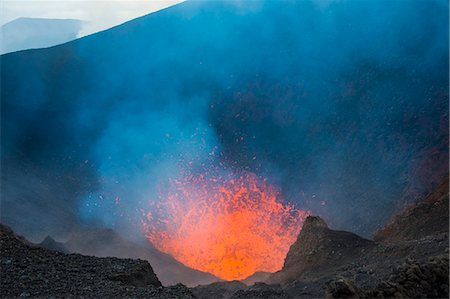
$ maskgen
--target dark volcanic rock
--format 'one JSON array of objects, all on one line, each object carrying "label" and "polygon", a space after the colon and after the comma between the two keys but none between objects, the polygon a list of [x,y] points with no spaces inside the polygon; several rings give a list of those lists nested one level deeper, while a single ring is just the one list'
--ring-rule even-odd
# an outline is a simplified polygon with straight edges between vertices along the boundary
[{"label": "dark volcanic rock", "polygon": [[220,279],[209,273],[204,272],[189,268],[176,260],[171,256],[161,252],[147,242],[145,245],[138,244],[123,237],[115,231],[110,229],[93,229],[91,230],[82,230],[72,233],[69,239],[64,245],[70,252],[101,257],[107,257],[112,256],[122,258],[126,258],[141,259],[149,261],[158,277],[164,286],[173,285],[178,283],[182,283],[190,287],[220,281]]},{"label": "dark volcanic rock", "polygon": [[230,298],[236,291],[243,290],[247,289],[247,286],[243,283],[239,281],[235,280],[236,281],[231,281],[217,282],[207,285],[201,285],[191,289],[194,295],[199,298],[211,299],[218,298],[216,299],[223,298]]},{"label": "dark volcanic rock", "polygon": [[448,298],[449,294],[449,259],[448,254],[432,257],[426,262],[422,263],[417,261],[410,261],[402,266],[388,281],[384,281],[378,285],[375,289],[367,291],[361,296],[371,298],[403,297],[404,298]]},{"label": "dark volcanic rock", "polygon": [[141,260],[90,257],[77,254],[66,254],[32,246],[22,238],[17,236],[7,227],[0,225],[1,265],[1,280],[0,293],[1,297],[17,297],[21,296],[42,297],[73,297],[96,298],[135,298],[139,297],[154,298],[193,298],[192,294],[186,287],[178,286],[167,288],[163,288],[148,262]]},{"label": "dark volcanic rock", "polygon": [[111,274],[108,278],[114,281],[120,281],[124,283],[140,287],[144,287],[150,285],[156,285],[160,286],[162,284],[155,282],[156,275],[154,274],[152,269],[145,264],[143,264],[131,269],[125,269],[120,272]]},{"label": "dark volcanic rock", "polygon": [[239,290],[234,293],[230,298],[292,298],[278,285],[268,285],[264,283],[256,283],[248,289],[243,290]]},{"label": "dark volcanic rock", "polygon": [[448,232],[449,216],[449,178],[447,174],[436,191],[428,195],[425,200],[410,207],[400,214],[395,216],[389,224],[374,235],[374,240],[381,242],[393,242],[418,239],[441,232]]},{"label": "dark volcanic rock", "polygon": [[255,273],[242,280],[241,281],[247,285],[250,286],[258,282],[265,282],[265,280],[269,278],[272,274],[271,272],[255,272]]},{"label": "dark volcanic rock", "polygon": [[377,245],[374,242],[345,231],[336,231],[329,229],[326,223],[319,217],[310,216],[306,220],[296,242],[291,247],[288,253],[282,270],[273,274],[267,281],[271,283],[280,283],[285,284],[298,279],[311,280],[325,275],[335,270],[339,267],[351,262],[357,258],[365,255]]},{"label": "dark volcanic rock", "polygon": [[360,297],[359,292],[354,283],[346,279],[342,278],[334,280],[333,280],[327,284],[327,290],[325,296],[325,298],[358,298]]},{"label": "dark volcanic rock", "polygon": [[283,290],[280,285],[270,285],[263,283],[255,283],[253,286],[249,287],[239,281],[229,281],[227,282],[219,282],[193,288],[192,291],[197,298],[202,298],[206,299],[215,298],[219,298],[223,299],[227,298],[291,298],[288,293]]},{"label": "dark volcanic rock", "polygon": [[280,283],[288,294],[295,298],[312,297],[345,298],[376,298],[398,297],[421,298],[448,298],[449,279],[448,272],[448,186],[447,177],[437,191],[429,195],[421,202],[407,209],[403,214],[396,216],[392,222],[378,234],[379,243],[364,239],[351,233],[331,230],[320,217],[308,217],[297,240],[291,247],[282,270],[272,275],[267,281],[271,283]]},{"label": "dark volcanic rock", "polygon": [[165,298],[196,298],[188,287],[180,283],[177,284],[166,288],[164,293],[160,295],[160,297]]},{"label": "dark volcanic rock", "polygon": [[330,281],[327,285],[326,298],[390,298],[394,297],[399,298],[448,298],[449,284],[449,259],[447,254],[434,257],[425,262],[421,262],[414,260],[409,260],[396,270],[395,274],[388,279],[384,280],[375,287],[371,289],[362,290],[357,288],[352,280],[341,278]]}]

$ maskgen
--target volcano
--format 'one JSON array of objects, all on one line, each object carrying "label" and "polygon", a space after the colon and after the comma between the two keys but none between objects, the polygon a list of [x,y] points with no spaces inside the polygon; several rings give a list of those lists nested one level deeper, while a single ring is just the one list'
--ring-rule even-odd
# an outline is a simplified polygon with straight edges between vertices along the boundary
[{"label": "volcano", "polygon": [[284,205],[279,192],[265,182],[260,180],[253,174],[246,173],[236,178],[223,179],[199,177],[192,177],[184,181],[179,181],[169,188],[169,194],[163,194],[164,201],[156,203],[158,213],[149,213],[144,223],[149,241],[162,251],[170,254],[192,268],[212,273],[226,280],[242,279],[258,271],[279,271],[288,249],[288,245],[294,241],[308,212],[295,209],[293,205]]},{"label": "volcano", "polygon": [[[95,257],[62,253],[59,246],[56,251],[43,249],[15,234],[10,228],[0,225],[1,265],[1,280],[0,291],[3,296],[15,297],[69,296],[92,297],[96,296],[134,298],[138,296],[157,298],[359,298],[387,298],[396,297],[419,298],[448,298],[449,273],[448,268],[448,227],[443,224],[448,223],[449,217],[441,217],[442,211],[448,210],[448,181],[446,178],[438,190],[419,203],[393,218],[392,222],[380,231],[384,237],[382,242],[375,242],[349,232],[332,230],[319,216],[308,216],[296,241],[291,246],[280,271],[268,275],[254,274],[253,279],[261,278],[266,282],[257,282],[250,286],[238,281],[224,281],[188,288],[180,284],[163,288],[148,262],[140,260]],[[80,234],[85,237],[84,249],[106,247],[113,244],[101,242],[107,239],[121,239],[110,231],[103,231],[101,236],[91,240],[88,233]],[[431,217],[442,220],[442,230],[432,231],[427,229],[434,226],[436,222],[416,225],[415,221],[421,217]],[[408,238],[397,238],[395,234],[385,233],[399,226],[411,234]],[[68,244],[75,243],[74,238]]]},{"label": "volcano", "polygon": [[[331,255],[333,272],[364,252],[378,252],[377,242],[399,238],[393,243],[421,239],[443,229],[444,214],[434,220],[436,209],[425,205],[416,221],[395,221],[372,240],[372,235],[406,207],[423,200],[424,196],[435,190],[448,172],[448,4],[441,1],[241,1],[188,1],[96,34],[49,48],[15,52],[1,56],[1,195],[2,221],[35,243],[49,235],[58,240],[65,240],[77,230],[110,228],[132,239],[147,238],[147,244],[188,272],[229,280],[246,278],[257,272],[274,272],[265,283],[280,283],[280,288],[307,287],[321,277],[307,276],[312,266],[325,266]],[[242,283],[233,283],[244,295],[273,292],[281,296],[290,292],[259,285],[248,291]],[[359,291],[349,283],[336,280],[330,288],[348,287],[355,295]],[[308,215],[317,215],[321,218],[312,218],[301,228]],[[226,281],[215,285],[220,289],[229,287]],[[426,229],[420,233],[415,229],[426,222]],[[402,252],[407,246],[387,249]]]}]

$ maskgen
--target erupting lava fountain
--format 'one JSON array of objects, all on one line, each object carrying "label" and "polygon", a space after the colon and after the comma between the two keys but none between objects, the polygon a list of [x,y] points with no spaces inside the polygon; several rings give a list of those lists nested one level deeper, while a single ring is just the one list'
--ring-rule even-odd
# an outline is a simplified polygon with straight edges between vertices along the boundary
[{"label": "erupting lava fountain", "polygon": [[153,204],[152,212],[148,212],[143,223],[148,240],[158,249],[173,256],[182,263],[192,268],[212,273],[225,280],[242,279],[258,271],[274,272],[280,270],[290,246],[295,240],[308,213],[283,202],[277,189],[252,173],[246,173],[235,177],[207,177],[203,175],[190,175],[181,180],[172,181],[170,190],[164,193],[160,200]]}]

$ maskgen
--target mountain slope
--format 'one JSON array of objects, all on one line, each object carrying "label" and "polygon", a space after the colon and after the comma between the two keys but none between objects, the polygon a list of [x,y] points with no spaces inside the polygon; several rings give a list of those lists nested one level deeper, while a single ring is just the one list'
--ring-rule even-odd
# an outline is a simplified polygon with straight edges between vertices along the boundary
[{"label": "mountain slope", "polygon": [[[340,1],[318,6],[316,1],[189,1],[100,33],[52,48],[11,53],[2,56],[1,80],[2,172],[2,214],[18,232],[37,235],[35,219],[45,224],[44,236],[67,233],[82,220],[127,226],[124,218],[109,216],[125,213],[129,219],[139,219],[141,209],[147,209],[142,199],[157,197],[157,184],[179,175],[178,162],[193,163],[194,171],[209,172],[202,167],[224,165],[226,171],[245,170],[257,173],[280,187],[282,193],[301,207],[321,216],[336,228],[352,230],[367,237],[383,225],[398,208],[433,189],[448,166],[448,7],[443,1]],[[113,205],[100,208],[94,200],[100,196],[109,200],[126,198],[119,210]],[[35,217],[34,211],[51,210],[45,219]],[[27,180],[26,195],[19,187]]]},{"label": "mountain slope", "polygon": [[44,249],[29,246],[22,238],[18,238],[10,228],[0,224],[0,239],[2,264],[0,293],[2,297],[47,297],[52,296],[65,297],[69,296],[82,297],[90,297],[94,294],[101,297],[134,297],[138,296],[153,297],[165,296],[159,281],[148,262],[139,260],[108,258],[97,258],[73,254],[69,255]]},{"label": "mountain slope", "polygon": [[[309,217],[306,221],[297,241],[292,245],[286,257],[283,268],[269,277],[266,282],[272,284],[281,284],[290,295],[302,293],[306,297],[321,296],[325,285],[327,290],[327,296],[335,298],[356,296],[362,298],[389,297],[397,293],[407,297],[448,297],[448,200],[446,205],[442,203],[442,199],[448,197],[448,176],[446,176],[441,187],[423,199],[421,203],[414,205],[395,217],[391,223],[381,230],[379,235],[380,243],[364,239],[352,233],[332,230],[319,217]],[[446,216],[442,216],[445,211]]]},{"label": "mountain slope", "polygon": [[329,275],[339,268],[360,258],[364,258],[375,246],[374,242],[360,237],[352,233],[341,231],[336,231],[329,229],[326,223],[319,217],[308,216],[296,241],[291,247],[286,257],[282,270],[270,276],[267,281],[274,283],[289,283],[297,279],[308,280],[312,280]]},{"label": "mountain slope", "polygon": [[442,179],[442,181],[437,190],[429,194],[424,200],[420,201],[416,204],[411,206],[400,214],[395,216],[387,226],[377,232],[374,236],[374,240],[380,242],[385,242],[389,243],[401,241],[419,239],[434,234],[442,232],[448,232],[449,214],[449,179],[448,175]]},{"label": "mountain slope", "polygon": [[48,47],[64,43],[76,39],[78,34],[81,30],[83,25],[83,21],[72,19],[55,19],[33,18],[18,18],[1,26],[0,30],[2,34],[2,43],[0,51],[1,54],[22,50]]}]

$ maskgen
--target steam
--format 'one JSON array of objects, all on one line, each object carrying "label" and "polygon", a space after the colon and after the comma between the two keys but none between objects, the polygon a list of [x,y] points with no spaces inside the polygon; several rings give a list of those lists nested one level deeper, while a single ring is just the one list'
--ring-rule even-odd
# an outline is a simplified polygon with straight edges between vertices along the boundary
[{"label": "steam", "polygon": [[[2,143],[2,159],[13,165],[26,156],[26,164],[48,173],[82,169],[79,186],[72,196],[71,209],[81,224],[109,226],[128,233],[140,234],[139,220],[143,212],[157,196],[158,186],[187,172],[202,173],[214,166],[232,174],[240,170],[253,172],[279,187],[284,196],[301,208],[324,217],[332,226],[368,235],[386,222],[392,213],[402,205],[406,193],[411,201],[431,188],[439,175],[447,171],[448,115],[448,4],[443,1],[375,1],[289,1],[187,2],[116,28],[51,50],[21,53],[2,57],[4,85],[1,96],[7,104],[2,112]],[[436,160],[424,164],[425,158],[437,152]],[[66,196],[54,200],[66,204]],[[27,79],[27,88],[21,81],[24,75]],[[54,70],[60,61],[64,61],[60,69]],[[55,184],[52,179],[43,184]],[[423,175],[428,171],[435,176]]]}]

